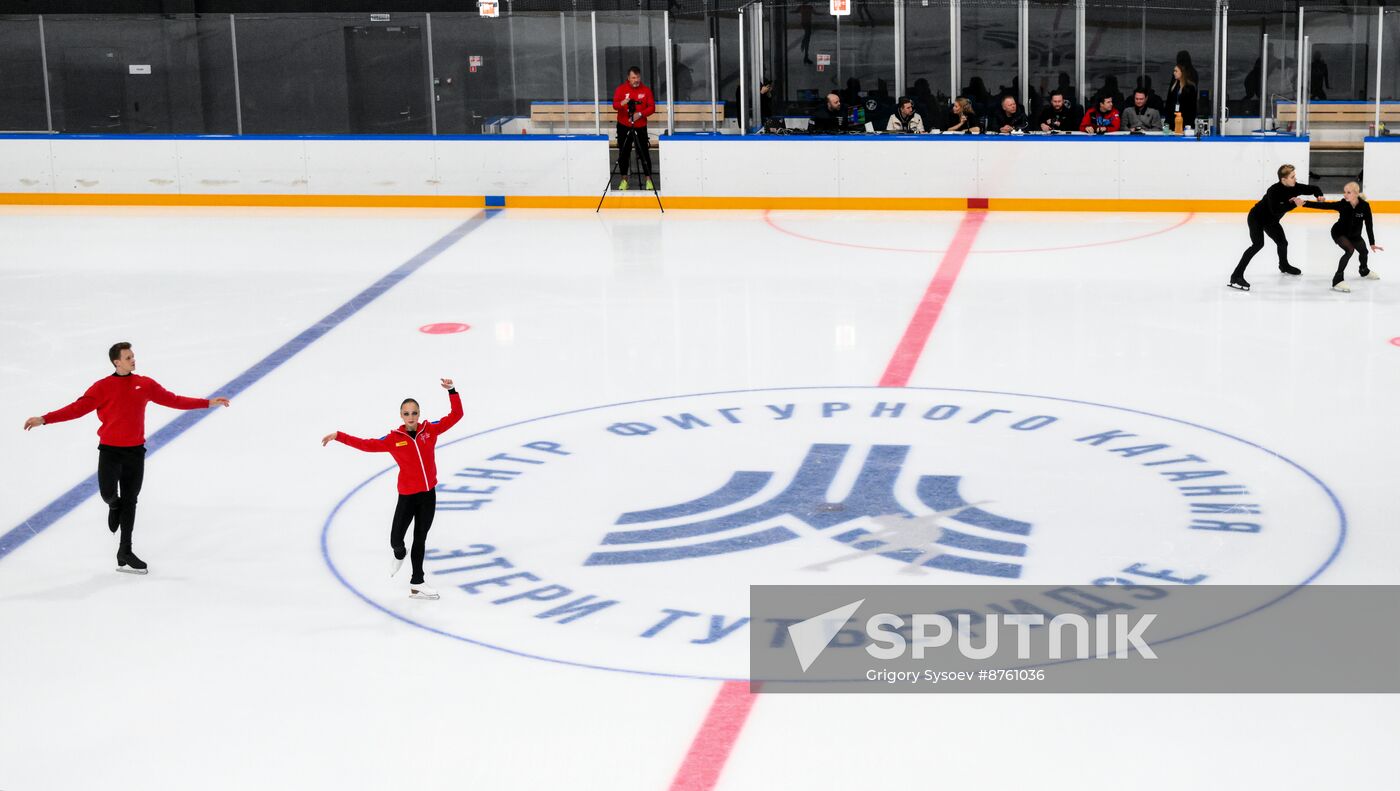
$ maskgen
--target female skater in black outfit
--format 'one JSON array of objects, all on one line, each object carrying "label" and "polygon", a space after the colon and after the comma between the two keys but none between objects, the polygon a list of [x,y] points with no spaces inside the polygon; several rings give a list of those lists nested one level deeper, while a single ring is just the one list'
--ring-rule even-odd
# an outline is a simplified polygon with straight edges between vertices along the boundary
[{"label": "female skater in black outfit", "polygon": [[1244,277],[1244,272],[1253,256],[1263,247],[1263,238],[1266,233],[1275,243],[1278,253],[1280,271],[1289,275],[1300,275],[1302,271],[1288,264],[1287,253],[1288,243],[1280,223],[1281,218],[1290,211],[1306,202],[1302,195],[1322,196],[1322,191],[1318,187],[1297,183],[1294,166],[1285,164],[1278,169],[1279,181],[1268,189],[1263,197],[1251,208],[1247,220],[1252,245],[1244,252],[1230,279],[1229,286],[1247,292],[1251,287]]},{"label": "female skater in black outfit", "polygon": [[1352,181],[1344,187],[1343,200],[1334,202],[1307,202],[1302,205],[1308,208],[1337,211],[1340,216],[1331,229],[1332,240],[1344,251],[1332,282],[1332,290],[1350,293],[1350,288],[1343,283],[1345,270],[1353,253],[1357,253],[1359,258],[1359,273],[1363,279],[1380,279],[1368,266],[1368,248],[1361,238],[1363,227],[1370,244],[1369,251],[1380,252],[1383,248],[1375,244],[1371,208],[1360,192],[1360,185]]}]

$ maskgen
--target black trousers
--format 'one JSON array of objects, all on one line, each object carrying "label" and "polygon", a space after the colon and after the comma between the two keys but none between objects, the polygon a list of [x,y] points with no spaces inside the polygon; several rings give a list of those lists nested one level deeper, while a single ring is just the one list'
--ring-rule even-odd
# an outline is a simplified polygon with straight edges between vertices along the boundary
[{"label": "black trousers", "polygon": [[100,496],[112,512],[116,512],[120,533],[119,553],[130,552],[137,500],[143,483],[145,446],[123,447],[99,445],[98,482]]},{"label": "black trousers", "polygon": [[1332,230],[1332,237],[1334,241],[1344,252],[1339,261],[1338,267],[1332,282],[1335,286],[1344,279],[1345,270],[1353,253],[1358,255],[1360,274],[1364,277],[1369,273],[1368,258],[1369,249],[1360,236],[1348,236],[1340,229],[1335,226]]},{"label": "black trousers", "polygon": [[1288,243],[1281,225],[1264,212],[1253,209],[1248,214],[1247,221],[1250,235],[1251,245],[1243,254],[1234,272],[1234,276],[1242,277],[1250,261],[1263,247],[1263,239],[1266,234],[1276,245],[1280,269],[1288,264],[1287,252]]},{"label": "black trousers", "polygon": [[635,137],[636,148],[642,171],[648,178],[653,174],[649,148],[649,135],[646,127],[627,127],[618,123],[617,128],[617,139],[619,143],[619,161],[620,175],[625,178],[629,173],[631,153]]},{"label": "black trousers", "polygon": [[436,495],[434,489],[419,493],[399,496],[391,528],[391,545],[396,558],[402,559],[405,555],[404,541],[409,524],[413,523],[414,533],[411,551],[412,573],[411,584],[424,584],[423,564],[427,537],[435,515]]}]

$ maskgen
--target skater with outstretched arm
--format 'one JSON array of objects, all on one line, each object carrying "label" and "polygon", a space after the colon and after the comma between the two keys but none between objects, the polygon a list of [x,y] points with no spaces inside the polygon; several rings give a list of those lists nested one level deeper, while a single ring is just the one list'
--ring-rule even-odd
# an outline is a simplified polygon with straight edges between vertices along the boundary
[{"label": "skater with outstretched arm", "polygon": [[435,516],[437,480],[436,476],[435,449],[437,438],[450,429],[463,417],[462,402],[450,379],[441,379],[441,386],[448,391],[451,408],[450,414],[440,420],[420,422],[420,407],[415,399],[407,398],[401,404],[402,425],[378,439],[364,439],[338,432],[325,435],[322,440],[323,447],[334,440],[362,451],[390,453],[400,469],[397,481],[399,496],[391,525],[390,543],[394,556],[391,566],[391,577],[399,571],[405,557],[404,539],[410,522],[415,526],[411,553],[412,571],[410,594],[411,598],[438,599],[438,592],[425,584],[423,565],[427,536]]},{"label": "skater with outstretched arm", "polygon": [[1334,202],[1320,201],[1310,201],[1303,204],[1307,208],[1336,211],[1340,215],[1331,229],[1331,238],[1343,251],[1331,285],[1332,290],[1349,293],[1351,289],[1343,282],[1345,270],[1352,255],[1358,254],[1360,276],[1364,279],[1379,279],[1378,275],[1370,270],[1368,263],[1368,248],[1362,237],[1363,228],[1368,239],[1370,252],[1382,252],[1383,248],[1376,244],[1370,205],[1361,193],[1358,182],[1349,182],[1344,188],[1342,200]]},{"label": "skater with outstretched arm", "polygon": [[1320,198],[1323,194],[1318,187],[1297,183],[1296,170],[1293,165],[1285,164],[1278,169],[1278,182],[1268,188],[1265,194],[1251,209],[1247,217],[1251,245],[1243,254],[1230,279],[1229,287],[1248,292],[1251,286],[1243,276],[1250,261],[1263,247],[1263,239],[1266,234],[1273,240],[1277,248],[1280,271],[1287,275],[1300,276],[1301,271],[1289,263],[1287,256],[1288,243],[1280,222],[1284,215],[1307,202],[1303,195],[1310,195]]},{"label": "skater with outstretched arm", "polygon": [[137,499],[143,484],[145,448],[144,409],[151,402],[174,409],[192,410],[231,405],[229,399],[220,397],[209,399],[193,398],[172,394],[152,379],[134,373],[136,364],[130,343],[120,342],[110,348],[108,356],[115,372],[93,384],[86,392],[71,404],[41,416],[27,418],[24,425],[26,431],[41,426],[76,419],[96,410],[100,422],[98,434],[100,440],[97,478],[100,495],[109,508],[107,523],[110,531],[120,533],[116,571],[145,575],[149,567],[131,550]]}]

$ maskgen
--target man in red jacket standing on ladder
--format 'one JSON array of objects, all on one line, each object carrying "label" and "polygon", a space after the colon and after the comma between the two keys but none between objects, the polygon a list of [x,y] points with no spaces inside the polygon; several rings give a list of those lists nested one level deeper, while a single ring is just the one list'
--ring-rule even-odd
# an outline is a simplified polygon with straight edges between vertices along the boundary
[{"label": "man in red jacket standing on ladder", "polygon": [[645,179],[644,190],[654,190],[646,119],[656,111],[654,96],[650,88],[641,83],[640,67],[633,66],[628,69],[626,82],[618,86],[614,93],[613,106],[617,113],[617,138],[619,147],[620,191],[629,189],[627,178],[629,172],[631,149],[635,145]]},{"label": "man in red jacket standing on ladder", "polygon": [[148,566],[132,552],[132,537],[137,499],[143,483],[145,448],[144,416],[146,404],[152,402],[174,409],[191,410],[230,405],[228,398],[197,399],[173,394],[150,378],[134,374],[135,360],[130,343],[120,341],[109,349],[109,358],[115,370],[113,374],[98,381],[73,403],[44,415],[28,418],[23,426],[26,431],[36,427],[75,419],[96,410],[99,420],[99,457],[97,477],[100,495],[109,508],[108,527],[113,532],[120,530],[117,571],[146,575]]}]

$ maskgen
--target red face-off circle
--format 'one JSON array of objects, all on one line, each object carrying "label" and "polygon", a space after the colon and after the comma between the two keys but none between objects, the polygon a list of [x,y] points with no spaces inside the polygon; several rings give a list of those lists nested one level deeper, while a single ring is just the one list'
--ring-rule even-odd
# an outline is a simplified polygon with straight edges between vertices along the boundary
[{"label": "red face-off circle", "polygon": [[1395,337],[1390,340],[1391,345],[1400,346],[1400,337]]},{"label": "red face-off circle", "polygon": [[433,323],[424,325],[418,329],[419,331],[426,334],[452,334],[464,332],[470,329],[470,325],[462,323],[456,323],[449,322],[445,323]]}]

